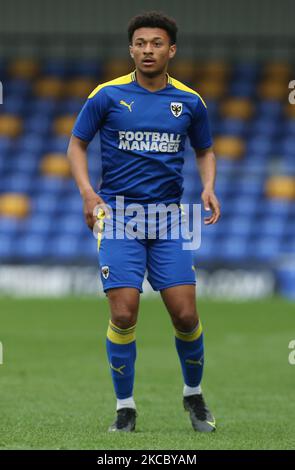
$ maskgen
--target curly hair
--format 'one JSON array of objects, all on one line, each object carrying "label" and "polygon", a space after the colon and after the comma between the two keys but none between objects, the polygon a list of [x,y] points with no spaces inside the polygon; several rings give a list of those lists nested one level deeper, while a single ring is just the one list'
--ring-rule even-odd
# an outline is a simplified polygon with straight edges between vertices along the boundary
[{"label": "curly hair", "polygon": [[128,36],[129,42],[131,45],[134,32],[136,30],[143,27],[160,28],[166,31],[170,38],[170,44],[176,44],[177,30],[178,30],[176,22],[174,19],[169,17],[163,13],[156,11],[151,11],[149,12],[145,12],[134,17],[130,21],[128,25]]}]

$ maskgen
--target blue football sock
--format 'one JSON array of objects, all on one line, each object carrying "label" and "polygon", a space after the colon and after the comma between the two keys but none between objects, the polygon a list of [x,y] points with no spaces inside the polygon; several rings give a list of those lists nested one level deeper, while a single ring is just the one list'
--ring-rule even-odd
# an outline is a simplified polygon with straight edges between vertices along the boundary
[{"label": "blue football sock", "polygon": [[134,378],[135,372],[134,368],[136,357],[136,350],[135,331],[136,325],[127,329],[120,329],[110,321],[107,333],[106,346],[109,363],[116,396],[119,399],[125,399],[131,397],[133,394]]},{"label": "blue football sock", "polygon": [[184,382],[187,385],[191,387],[197,387],[201,382],[203,372],[204,358],[203,335],[200,320],[192,332],[181,332],[175,329],[175,342],[181,365]]}]

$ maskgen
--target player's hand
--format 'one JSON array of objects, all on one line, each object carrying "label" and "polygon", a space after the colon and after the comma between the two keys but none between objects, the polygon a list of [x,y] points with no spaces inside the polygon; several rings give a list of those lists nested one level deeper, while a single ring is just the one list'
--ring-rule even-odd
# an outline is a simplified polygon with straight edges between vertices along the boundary
[{"label": "player's hand", "polygon": [[[90,230],[93,230],[94,225],[101,216],[106,217],[109,215],[106,204],[101,197],[97,195],[93,190],[83,195],[83,210],[84,216],[86,223]],[[99,208],[96,207],[99,206]]]},{"label": "player's hand", "polygon": [[211,216],[207,217],[204,218],[204,223],[207,225],[211,224],[215,224],[219,219],[221,214],[220,209],[220,205],[218,200],[213,190],[211,189],[207,189],[205,188],[202,193],[201,198],[203,202],[205,211],[210,211],[211,209],[212,213]]}]

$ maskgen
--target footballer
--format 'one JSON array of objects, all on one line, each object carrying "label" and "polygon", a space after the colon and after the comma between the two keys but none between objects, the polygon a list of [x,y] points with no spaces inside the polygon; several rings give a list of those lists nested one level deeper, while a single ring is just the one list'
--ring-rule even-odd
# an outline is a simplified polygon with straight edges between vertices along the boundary
[{"label": "footballer", "polygon": [[[116,220],[116,196],[124,196],[124,205],[138,203],[145,208],[152,204],[176,204],[180,211],[180,202],[183,190],[182,168],[185,156],[185,143],[187,136],[195,151],[203,187],[202,198],[205,210],[212,212],[204,219],[205,224],[215,224],[220,216],[220,206],[214,191],[216,167],[206,105],[199,93],[167,74],[168,63],[176,55],[177,24],[174,20],[159,12],[146,12],[131,19],[128,27],[129,49],[135,68],[132,72],[97,86],[89,96],[76,121],[69,144],[68,153],[72,172],[83,200],[84,213],[87,225],[92,230],[97,220],[93,210],[97,206],[104,207],[102,231],[107,223],[107,207],[112,208]],[[119,238],[101,237],[98,244],[99,248],[98,254],[103,287],[108,299],[110,310],[110,319],[107,333],[106,346],[110,369],[116,397],[116,418],[109,431],[129,432],[135,430],[137,411],[133,393],[136,356],[136,326],[143,280],[146,271],[148,280],[154,290],[159,291],[173,324],[175,332],[175,345],[180,361],[183,378],[183,406],[189,413],[193,429],[200,432],[213,432],[216,428],[215,420],[204,399],[201,387],[204,362],[204,353],[202,325],[196,308],[195,275],[191,250],[183,250],[183,238],[137,237],[125,236]],[[91,185],[87,168],[87,147],[98,131],[101,135],[102,183],[97,194]]]}]

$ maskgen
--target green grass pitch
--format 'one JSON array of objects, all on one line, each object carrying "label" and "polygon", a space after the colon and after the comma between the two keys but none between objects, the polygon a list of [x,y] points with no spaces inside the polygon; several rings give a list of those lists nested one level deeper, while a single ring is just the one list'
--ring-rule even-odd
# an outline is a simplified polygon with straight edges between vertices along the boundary
[{"label": "green grass pitch", "polygon": [[105,432],[115,416],[115,400],[105,352],[105,339],[108,320],[107,300],[96,298],[33,299],[17,299],[1,298],[0,303],[0,340],[3,346],[3,363],[0,367],[1,418],[0,423],[0,449],[171,449],[294,449],[295,423],[294,392],[295,388],[295,366],[288,363],[289,343],[295,336],[295,309],[293,304],[278,298],[244,303],[201,300],[198,305],[204,329],[206,354],[203,387],[205,397],[216,418],[218,427],[216,433],[205,435],[194,432],[182,405],[182,379],[177,355],[174,345],[174,334],[169,318],[160,300],[142,300],[137,330],[137,354],[135,392],[138,414],[136,433],[114,434]]}]

